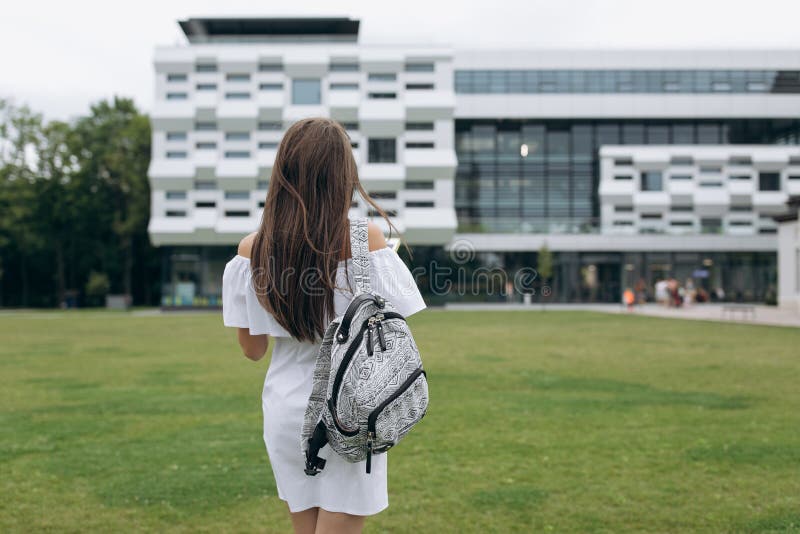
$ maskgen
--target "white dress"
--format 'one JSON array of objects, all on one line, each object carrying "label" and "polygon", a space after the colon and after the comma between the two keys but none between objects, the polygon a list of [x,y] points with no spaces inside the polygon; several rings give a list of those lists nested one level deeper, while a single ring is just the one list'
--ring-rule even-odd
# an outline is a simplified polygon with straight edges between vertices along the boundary
[{"label": "white dress", "polygon": [[[251,283],[250,259],[237,255],[227,263],[224,271],[222,292],[224,325],[230,327],[249,328],[251,335],[268,334],[274,346],[262,393],[262,404],[264,419],[264,440],[276,483],[279,498],[288,502],[291,513],[317,506],[329,511],[360,515],[373,515],[388,507],[387,478],[387,454],[373,455],[371,473],[365,474],[364,462],[351,463],[341,458],[326,445],[318,455],[327,460],[325,469],[314,477],[304,474],[304,457],[301,451],[301,433],[306,407],[311,392],[313,376],[319,344],[298,341],[291,337],[259,303]],[[402,315],[408,316],[426,307],[410,272],[394,250],[388,247],[370,252],[371,284],[374,292],[388,299]],[[349,272],[350,260],[340,262],[337,274],[337,287],[356,287]],[[349,292],[337,290],[334,295],[334,305],[337,316],[343,314],[352,296]],[[347,285],[349,276],[353,285]]]}]

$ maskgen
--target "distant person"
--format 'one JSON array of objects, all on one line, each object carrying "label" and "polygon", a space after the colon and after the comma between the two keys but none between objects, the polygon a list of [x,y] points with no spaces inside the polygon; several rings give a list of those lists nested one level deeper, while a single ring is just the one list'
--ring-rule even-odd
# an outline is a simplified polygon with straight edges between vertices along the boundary
[{"label": "distant person", "polygon": [[623,293],[623,301],[629,311],[633,310],[636,298],[634,292],[631,288],[627,288]]},{"label": "distant person", "polygon": [[[385,214],[369,197],[360,184],[349,138],[341,124],[325,118],[302,119],[288,128],[279,146],[270,179],[260,228],[240,241],[237,255],[226,264],[223,277],[223,324],[238,328],[238,341],[245,356],[257,362],[266,354],[270,336],[276,339],[263,389],[262,400],[264,423],[263,436],[280,499],[286,501],[296,533],[332,532],[355,533],[362,531],[365,516],[376,514],[387,507],[387,454],[373,454],[370,474],[366,474],[365,462],[350,463],[326,446],[318,453],[328,461],[323,474],[312,478],[304,472],[305,460],[301,450],[301,434],[321,340],[329,321],[345,312],[355,288],[348,213],[355,192],[386,218]],[[374,292],[389,299],[399,313],[406,317],[426,307],[410,271],[392,248],[387,247],[382,231],[376,224],[368,223],[368,278]]]},{"label": "distant person", "polygon": [[634,287],[636,298],[637,304],[644,304],[647,299],[647,285],[644,279],[640,277]]},{"label": "distant person", "polygon": [[669,306],[669,297],[668,280],[658,280],[655,284],[655,297],[657,302],[665,306]]},{"label": "distant person", "polygon": [[692,278],[687,278],[686,282],[685,282],[683,294],[684,298],[684,304],[688,306],[694,302],[695,298],[695,287]]}]

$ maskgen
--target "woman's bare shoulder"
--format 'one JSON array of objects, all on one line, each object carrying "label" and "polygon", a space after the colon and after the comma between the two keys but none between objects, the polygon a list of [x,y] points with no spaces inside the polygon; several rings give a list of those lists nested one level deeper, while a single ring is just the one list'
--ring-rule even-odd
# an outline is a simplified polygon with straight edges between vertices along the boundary
[{"label": "woman's bare shoulder", "polygon": [[250,258],[253,244],[257,232],[253,232],[243,238],[240,242],[238,246],[238,254],[243,257]]},{"label": "woman's bare shoulder", "polygon": [[381,249],[386,247],[386,241],[383,233],[380,227],[376,224],[370,221],[368,224],[368,234],[369,250],[372,251]]}]

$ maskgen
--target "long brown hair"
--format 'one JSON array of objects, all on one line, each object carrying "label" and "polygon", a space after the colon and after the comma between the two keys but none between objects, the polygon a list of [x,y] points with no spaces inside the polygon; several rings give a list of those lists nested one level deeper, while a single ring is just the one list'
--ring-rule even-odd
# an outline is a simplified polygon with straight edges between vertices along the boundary
[{"label": "long brown hair", "polygon": [[315,341],[322,337],[327,324],[334,316],[334,293],[338,263],[349,257],[349,230],[348,211],[356,191],[388,222],[390,230],[394,228],[386,214],[369,196],[360,183],[349,137],[343,127],[336,121],[324,118],[309,118],[298,121],[287,129],[279,146],[273,167],[260,227],[255,238],[251,255],[253,282],[259,302],[293,338],[303,341]]}]

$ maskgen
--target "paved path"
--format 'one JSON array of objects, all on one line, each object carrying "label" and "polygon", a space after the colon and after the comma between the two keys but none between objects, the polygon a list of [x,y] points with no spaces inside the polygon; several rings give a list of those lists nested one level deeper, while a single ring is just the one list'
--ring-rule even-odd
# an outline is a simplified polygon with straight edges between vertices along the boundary
[{"label": "paved path", "polygon": [[[620,305],[612,304],[547,304],[546,311],[590,311],[606,313],[641,315],[669,318],[730,322],[746,324],[760,324],[781,326],[800,327],[800,314],[788,310],[770,306],[754,305],[754,314],[748,314],[744,315],[738,311],[732,314],[723,310],[724,304],[700,304],[682,308],[668,308],[654,304],[648,304],[636,307],[633,311],[629,311]],[[444,309],[448,310],[479,311],[503,310],[510,311],[542,311],[542,306],[538,304],[474,303],[476,304],[447,304]]]}]

